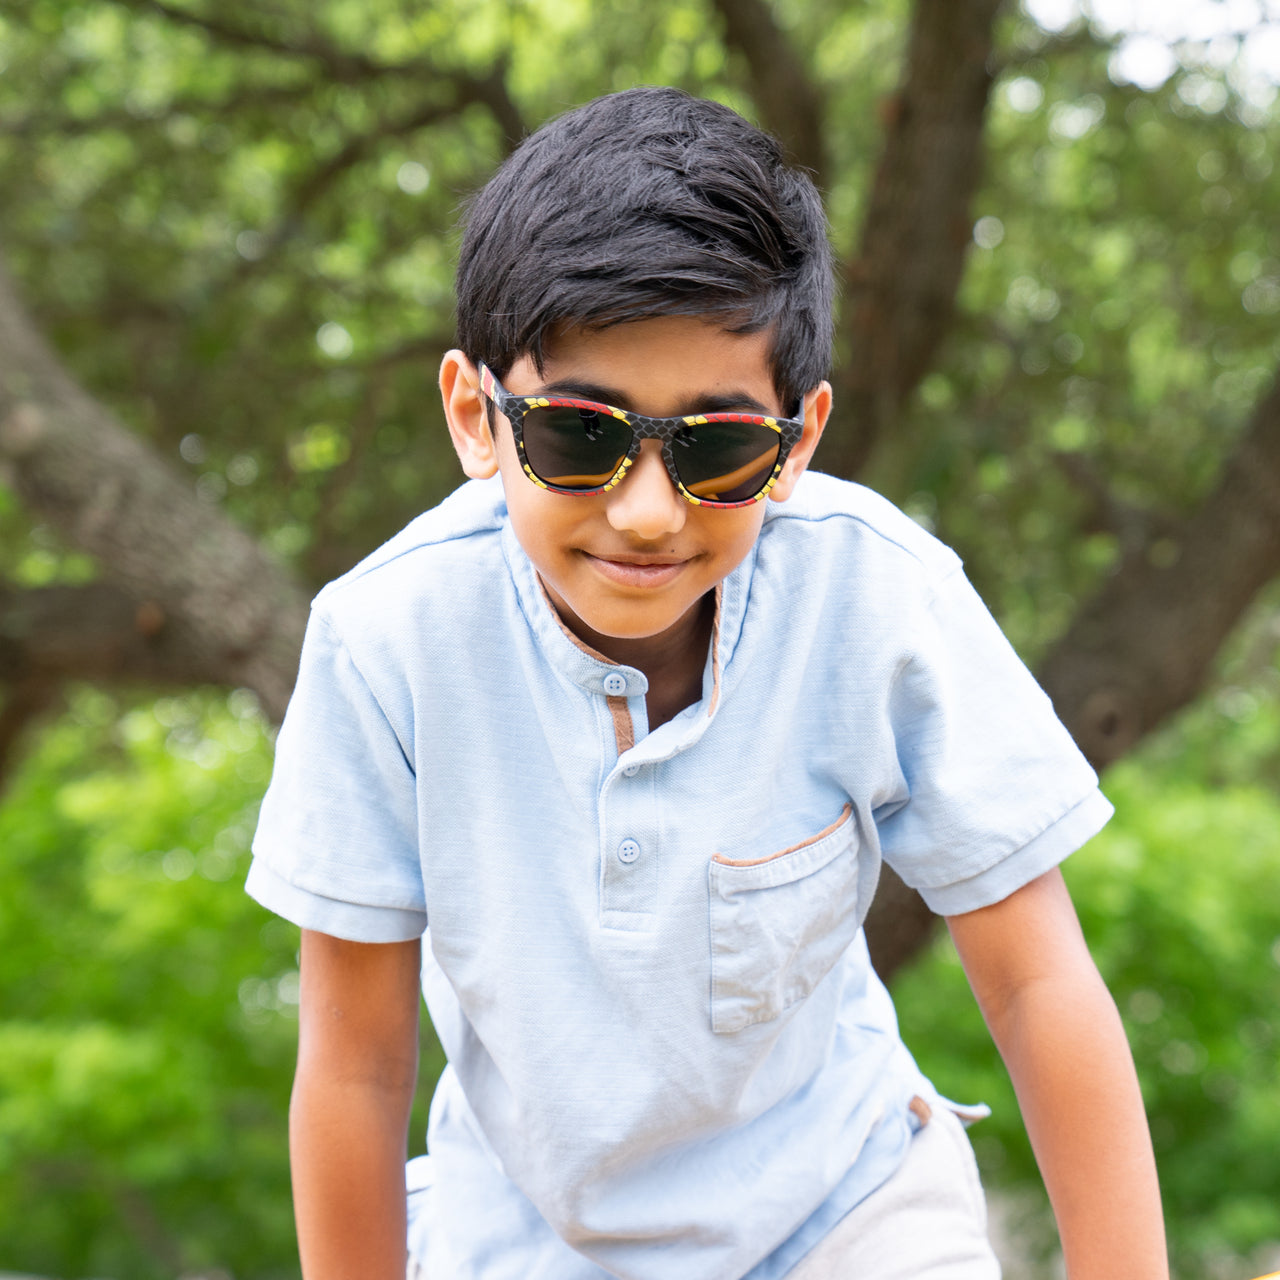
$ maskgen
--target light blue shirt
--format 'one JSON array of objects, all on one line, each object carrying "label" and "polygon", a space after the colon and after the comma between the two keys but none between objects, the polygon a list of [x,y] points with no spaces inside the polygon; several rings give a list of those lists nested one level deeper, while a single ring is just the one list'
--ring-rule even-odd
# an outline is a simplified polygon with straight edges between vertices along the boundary
[{"label": "light blue shirt", "polygon": [[841,1216],[897,1168],[913,1128],[909,1099],[929,1089],[899,1038],[890,999],[868,964],[861,926],[884,858],[941,914],[961,913],[997,901],[1054,865],[1093,834],[1111,813],[1093,774],[967,581],[954,554],[869,490],[809,474],[786,504],[771,503],[756,548],[722,585],[700,701],[649,733],[643,673],[592,654],[562,627],[507,522],[499,482],[469,482],[317,597],[257,836],[248,889],[262,903],[303,927],[366,942],[425,938],[423,994],[450,1062],[434,1098],[410,1241],[432,1275],[489,1280],[772,1280],[785,1274]]}]

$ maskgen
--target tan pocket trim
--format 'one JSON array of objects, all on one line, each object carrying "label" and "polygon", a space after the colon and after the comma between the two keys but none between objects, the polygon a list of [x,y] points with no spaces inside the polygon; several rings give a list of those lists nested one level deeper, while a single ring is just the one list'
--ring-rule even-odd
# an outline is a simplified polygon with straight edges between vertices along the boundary
[{"label": "tan pocket trim", "polygon": [[747,860],[732,860],[717,852],[713,857],[713,861],[722,865],[734,867],[750,867],[764,864],[793,853],[819,842],[832,834],[849,820],[852,814],[852,807],[850,803],[846,803],[839,818],[815,835],[778,852],[759,859]]}]

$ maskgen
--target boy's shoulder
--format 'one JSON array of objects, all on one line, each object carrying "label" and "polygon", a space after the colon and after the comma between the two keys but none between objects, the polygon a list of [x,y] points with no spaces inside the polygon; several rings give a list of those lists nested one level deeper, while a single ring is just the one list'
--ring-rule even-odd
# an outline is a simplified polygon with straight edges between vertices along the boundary
[{"label": "boy's shoulder", "polygon": [[313,601],[313,607],[345,612],[374,596],[383,603],[431,588],[431,579],[450,574],[463,563],[489,552],[498,555],[498,539],[504,523],[505,503],[500,482],[496,480],[466,482],[438,504],[413,519],[407,526],[343,574],[323,587]]},{"label": "boy's shoulder", "polygon": [[414,647],[426,635],[455,641],[486,609],[487,593],[476,588],[506,580],[501,534],[505,523],[505,502],[499,481],[467,481],[436,506],[417,516],[403,529],[341,576],[323,587],[311,602],[312,621],[342,646],[368,678],[370,673],[399,661],[393,655]]},{"label": "boy's shoulder", "polygon": [[889,500],[865,486],[812,470],[806,472],[786,503],[769,503],[765,528],[768,539],[795,545],[798,552],[808,545],[827,543],[835,555],[853,557],[850,567],[897,569],[928,583],[937,583],[962,566],[957,554]]}]

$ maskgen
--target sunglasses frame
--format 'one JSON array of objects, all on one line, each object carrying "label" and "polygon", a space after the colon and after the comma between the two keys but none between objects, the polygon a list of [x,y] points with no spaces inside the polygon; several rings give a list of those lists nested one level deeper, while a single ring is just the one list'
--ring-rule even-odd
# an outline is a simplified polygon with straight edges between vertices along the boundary
[{"label": "sunglasses frame", "polygon": [[[573,496],[594,496],[616,488],[639,455],[643,439],[657,439],[661,443],[663,460],[670,479],[683,498],[692,505],[724,510],[751,506],[765,498],[775,484],[792,449],[802,438],[804,419],[738,412],[721,412],[662,418],[633,413],[604,403],[567,396],[518,396],[506,390],[483,361],[478,364],[481,390],[510,423],[522,468],[532,483],[548,491]],[[556,406],[598,410],[629,425],[633,436],[626,454],[608,483],[590,488],[566,488],[546,482],[533,471],[526,454],[523,431],[524,417],[531,409]],[[672,445],[678,435],[689,427],[718,422],[747,422],[762,425],[778,433],[780,440],[778,456],[768,480],[753,497],[735,502],[721,502],[697,497],[685,487],[676,468]]]}]

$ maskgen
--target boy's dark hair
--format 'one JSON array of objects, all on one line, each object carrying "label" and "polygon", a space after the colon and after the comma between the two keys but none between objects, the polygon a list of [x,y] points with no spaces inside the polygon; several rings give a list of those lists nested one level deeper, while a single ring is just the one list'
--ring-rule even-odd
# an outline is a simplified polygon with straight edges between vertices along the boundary
[{"label": "boy's dark hair", "polygon": [[457,276],[458,344],[471,360],[482,360],[501,378],[526,353],[540,370],[555,326],[605,327],[669,314],[714,317],[732,332],[772,331],[769,360],[775,388],[787,412],[828,373],[832,337],[832,269],[822,202],[808,175],[786,166],[778,143],[723,105],[667,88],[638,88],[597,99],[550,122],[523,142],[473,200],[468,210]]}]

